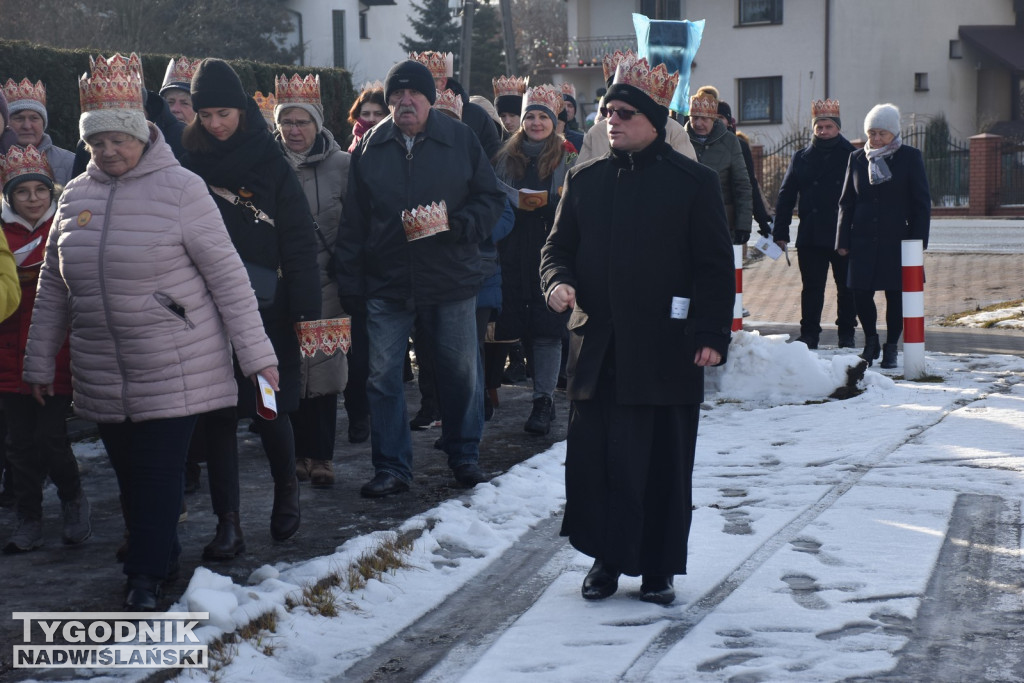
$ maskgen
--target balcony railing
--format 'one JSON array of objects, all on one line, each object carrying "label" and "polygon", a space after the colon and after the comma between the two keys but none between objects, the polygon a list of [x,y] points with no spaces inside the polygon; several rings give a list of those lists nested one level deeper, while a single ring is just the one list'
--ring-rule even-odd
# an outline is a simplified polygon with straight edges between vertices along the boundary
[{"label": "balcony railing", "polygon": [[634,34],[627,35],[599,36],[584,38],[574,38],[570,39],[567,52],[567,66],[601,66],[603,56],[618,50],[624,51],[628,49],[635,52],[637,48],[637,42]]}]

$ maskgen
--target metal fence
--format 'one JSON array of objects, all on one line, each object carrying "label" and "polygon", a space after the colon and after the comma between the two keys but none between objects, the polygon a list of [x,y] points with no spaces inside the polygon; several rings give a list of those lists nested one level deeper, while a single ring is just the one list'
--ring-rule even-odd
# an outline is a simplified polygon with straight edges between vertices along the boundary
[{"label": "metal fence", "polygon": [[999,203],[1004,206],[1017,206],[1024,205],[1024,138],[1005,138],[1002,143],[1001,153],[1002,175],[1002,184]]},{"label": "metal fence", "polygon": [[569,66],[602,66],[603,55],[613,53],[617,50],[637,50],[637,43],[635,34],[625,34],[627,35],[601,36],[583,39],[570,39],[567,51],[567,61]]},{"label": "metal fence", "polygon": [[935,135],[929,136],[924,125],[904,130],[901,134],[903,142],[918,149],[922,152],[933,207],[964,207],[968,205],[969,191],[969,169],[970,165],[969,144],[962,140],[957,140],[947,136]]},{"label": "metal fence", "polygon": [[765,149],[762,160],[762,175],[760,185],[761,193],[767,209],[773,213],[781,185],[792,156],[795,152],[807,146],[812,138],[809,130],[805,129],[798,132],[792,133],[771,148]]}]

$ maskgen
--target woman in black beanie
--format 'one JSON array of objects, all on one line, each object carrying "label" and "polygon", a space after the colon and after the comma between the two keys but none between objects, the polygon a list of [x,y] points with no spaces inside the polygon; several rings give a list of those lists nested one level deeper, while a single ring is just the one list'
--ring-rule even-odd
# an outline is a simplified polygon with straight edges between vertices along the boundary
[{"label": "woman in black beanie", "polygon": [[[187,155],[182,164],[206,180],[233,242],[250,275],[266,331],[279,360],[280,388],[276,396],[277,419],[257,418],[259,432],[275,481],[270,530],[274,540],[286,540],[298,530],[300,519],[298,484],[295,475],[294,439],[288,413],[296,411],[299,402],[300,352],[295,327],[299,321],[319,319],[321,306],[316,239],[308,203],[297,178],[268,129],[255,100],[247,96],[236,73],[222,59],[203,59],[192,78],[191,95],[197,118],[185,128],[182,139]],[[245,549],[239,521],[239,493],[237,447],[234,434],[238,415],[256,418],[257,390],[253,383],[241,376],[235,364],[239,393],[237,414],[211,416],[206,437],[217,440],[223,448],[210,448],[209,477],[214,512],[219,516],[216,536],[204,550],[205,559],[230,559]]]}]

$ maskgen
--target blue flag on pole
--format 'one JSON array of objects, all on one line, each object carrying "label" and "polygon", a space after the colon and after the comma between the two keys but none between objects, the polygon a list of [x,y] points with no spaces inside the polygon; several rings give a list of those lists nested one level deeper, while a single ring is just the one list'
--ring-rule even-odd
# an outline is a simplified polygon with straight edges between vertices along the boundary
[{"label": "blue flag on pole", "polygon": [[701,20],[693,22],[686,20],[681,21],[651,20],[643,15],[635,13],[632,15],[638,43],[638,56],[647,59],[652,67],[663,63],[670,73],[679,71],[679,81],[669,108],[683,115],[688,115],[691,65],[700,45],[705,21]]}]

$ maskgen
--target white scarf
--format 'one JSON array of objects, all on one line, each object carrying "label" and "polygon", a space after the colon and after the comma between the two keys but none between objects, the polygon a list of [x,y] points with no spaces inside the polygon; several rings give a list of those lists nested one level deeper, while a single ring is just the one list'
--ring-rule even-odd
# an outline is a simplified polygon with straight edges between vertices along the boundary
[{"label": "white scarf", "polygon": [[869,142],[865,147],[869,168],[869,183],[872,185],[877,185],[891,180],[892,174],[885,160],[898,150],[902,145],[901,137],[897,134],[890,143],[881,148],[875,149],[871,148]]}]

